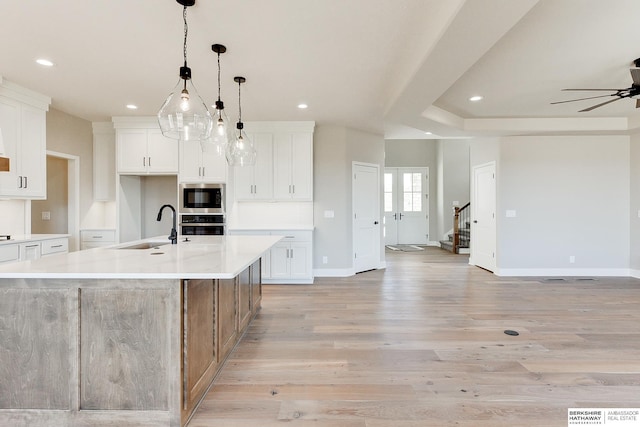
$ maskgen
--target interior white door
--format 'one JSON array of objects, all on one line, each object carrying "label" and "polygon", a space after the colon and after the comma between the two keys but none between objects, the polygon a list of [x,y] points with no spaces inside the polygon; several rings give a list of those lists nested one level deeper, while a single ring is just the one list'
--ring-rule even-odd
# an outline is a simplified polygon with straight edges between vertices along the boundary
[{"label": "interior white door", "polygon": [[494,271],[496,267],[496,219],[495,215],[496,209],[496,195],[495,162],[473,167],[473,190],[471,203],[472,213],[471,236],[471,263],[490,271]]},{"label": "interior white door", "polygon": [[429,173],[428,168],[385,168],[384,183],[384,230],[385,244],[391,245],[396,244],[427,244],[429,239],[429,223],[428,219],[429,205]]},{"label": "interior white door", "polygon": [[379,266],[381,249],[380,244],[380,227],[379,222],[380,208],[379,167],[375,165],[353,163],[353,181],[352,185],[353,199],[353,232],[354,268],[356,273],[369,270],[375,269]]}]

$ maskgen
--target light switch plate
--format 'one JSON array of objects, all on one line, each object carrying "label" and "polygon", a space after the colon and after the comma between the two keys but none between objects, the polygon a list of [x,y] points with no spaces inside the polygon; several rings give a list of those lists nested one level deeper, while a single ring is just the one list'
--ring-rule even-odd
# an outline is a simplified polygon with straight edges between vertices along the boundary
[{"label": "light switch plate", "polygon": [[42,220],[43,220],[47,221],[51,219],[50,216],[50,211],[43,211],[41,212]]}]

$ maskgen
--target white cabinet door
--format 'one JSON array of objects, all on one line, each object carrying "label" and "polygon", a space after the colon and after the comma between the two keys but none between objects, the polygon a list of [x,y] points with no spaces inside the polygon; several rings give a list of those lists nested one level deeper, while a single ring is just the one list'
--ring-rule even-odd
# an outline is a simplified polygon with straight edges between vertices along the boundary
[{"label": "white cabinet door", "polygon": [[311,133],[297,133],[292,135],[291,146],[291,180],[292,190],[291,197],[295,200],[306,200],[311,201],[313,198],[313,138]]},{"label": "white cabinet door", "polygon": [[227,164],[224,151],[220,152],[214,151],[202,151],[201,156],[202,160],[201,164],[202,168],[202,182],[226,182]]},{"label": "white cabinet door", "polygon": [[12,196],[16,195],[18,188],[17,156],[18,150],[19,129],[20,117],[20,104],[10,99],[0,97],[0,128],[2,132],[5,150],[3,156],[10,159],[10,171],[0,173],[0,196]]},{"label": "white cabinet door", "polygon": [[289,272],[290,268],[289,263],[289,256],[290,246],[287,242],[286,244],[277,244],[272,247],[270,251],[270,278],[272,279],[285,278],[283,279],[289,278]]},{"label": "white cabinet door", "polygon": [[46,114],[43,110],[28,106],[22,106],[21,129],[21,147],[19,155],[20,167],[19,173],[22,178],[21,183],[21,196],[25,196],[29,198],[46,198]]},{"label": "white cabinet door", "polygon": [[35,260],[41,258],[41,246],[40,242],[32,242],[28,243],[20,243],[20,261],[31,260]]},{"label": "white cabinet door", "polygon": [[289,260],[290,264],[290,278],[306,278],[310,276],[309,265],[310,247],[309,243],[303,242],[305,243],[291,243],[290,248],[290,256]]},{"label": "white cabinet door", "polygon": [[118,172],[123,173],[147,173],[147,131],[144,129],[127,129],[117,131]]},{"label": "white cabinet door", "polygon": [[0,245],[0,264],[7,262],[13,262],[19,260],[19,245],[15,244],[8,244],[4,245]]},{"label": "white cabinet door", "polygon": [[115,200],[115,176],[116,172],[115,155],[115,131],[110,123],[93,123],[93,195],[94,201],[111,201]]},{"label": "white cabinet door", "polygon": [[159,129],[147,129],[147,140],[148,172],[153,173],[178,173],[178,159],[179,153],[177,140],[171,139],[164,136]]},{"label": "white cabinet door", "polygon": [[291,159],[292,155],[291,150],[291,136],[288,134],[276,134],[273,147],[274,179],[274,198],[284,200],[290,199],[292,190],[291,181]]},{"label": "white cabinet door", "polygon": [[179,168],[180,182],[200,182],[201,178],[201,149],[199,141],[186,141],[179,144],[180,162]]}]

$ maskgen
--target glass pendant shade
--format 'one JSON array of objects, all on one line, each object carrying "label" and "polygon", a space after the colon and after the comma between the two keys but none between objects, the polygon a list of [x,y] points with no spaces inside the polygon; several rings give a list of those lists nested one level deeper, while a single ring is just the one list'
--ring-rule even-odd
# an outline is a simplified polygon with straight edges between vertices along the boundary
[{"label": "glass pendant shade", "polygon": [[238,129],[235,138],[227,145],[226,156],[228,164],[232,166],[253,166],[256,162],[257,153],[253,143],[242,129]]},{"label": "glass pendant shade", "polygon": [[182,77],[172,92],[166,99],[158,113],[159,124],[163,135],[169,138],[186,141],[203,140],[210,136],[213,124],[212,116],[205,103],[199,95],[190,79],[186,81]]},{"label": "glass pendant shade", "polygon": [[219,154],[223,154],[229,141],[229,132],[228,128],[229,120],[225,112],[224,108],[215,108],[212,123],[213,126],[209,138],[202,140],[201,145],[203,151],[208,152],[215,152]]}]

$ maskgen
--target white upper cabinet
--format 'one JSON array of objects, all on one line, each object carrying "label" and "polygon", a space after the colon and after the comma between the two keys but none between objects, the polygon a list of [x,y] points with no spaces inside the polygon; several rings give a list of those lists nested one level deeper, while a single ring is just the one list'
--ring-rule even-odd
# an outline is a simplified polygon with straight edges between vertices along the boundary
[{"label": "white upper cabinet", "polygon": [[46,199],[46,113],[51,99],[32,92],[6,81],[2,81],[0,85],[0,128],[2,132],[5,150],[3,156],[10,159],[10,171],[0,173],[0,197],[31,199]]},{"label": "white upper cabinet", "polygon": [[163,136],[158,126],[157,121],[124,117],[114,118],[114,125],[116,129],[117,151],[117,173],[138,175],[153,174],[178,174],[178,160],[179,156],[178,141]]},{"label": "white upper cabinet", "polygon": [[255,144],[257,152],[256,166],[252,167],[234,167],[234,178],[235,196],[237,201],[313,201],[313,136],[314,122],[246,122],[245,127],[247,134]]},{"label": "white upper cabinet", "polygon": [[240,201],[255,200],[271,200],[273,197],[273,135],[270,133],[253,133],[247,132],[247,136],[253,142],[257,153],[255,166],[234,166],[235,190],[236,200]]},{"label": "white upper cabinet", "polygon": [[314,198],[312,197],[313,187],[313,159],[312,134],[308,133],[279,133],[275,135],[274,154],[274,198],[277,200],[287,200],[310,201]]},{"label": "white upper cabinet", "polygon": [[197,141],[189,141],[180,143],[180,155],[179,182],[196,183],[222,183],[226,182],[226,174],[227,168],[226,159],[223,151],[219,153],[214,149],[210,151],[202,151],[201,144]]}]

